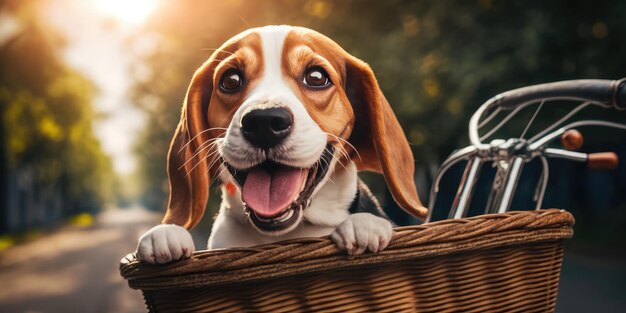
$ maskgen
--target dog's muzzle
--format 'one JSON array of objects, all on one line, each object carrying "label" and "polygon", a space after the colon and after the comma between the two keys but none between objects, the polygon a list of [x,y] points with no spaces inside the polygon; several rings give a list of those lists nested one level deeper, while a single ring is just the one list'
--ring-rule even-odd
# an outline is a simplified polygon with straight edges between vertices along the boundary
[{"label": "dog's muzzle", "polygon": [[291,133],[293,124],[293,118],[292,114],[288,109],[281,107],[271,107],[273,108],[257,109],[251,110],[244,115],[241,121],[241,130],[244,138],[254,146],[261,149],[266,150],[274,147],[278,145]]},{"label": "dog's muzzle", "polygon": [[307,169],[295,168],[269,161],[245,170],[239,170],[226,163],[228,169],[242,190],[242,198],[246,212],[255,228],[263,233],[283,233],[294,229],[302,219],[302,212],[309,206],[314,190],[327,174],[335,147],[329,144],[320,158],[313,166]]}]

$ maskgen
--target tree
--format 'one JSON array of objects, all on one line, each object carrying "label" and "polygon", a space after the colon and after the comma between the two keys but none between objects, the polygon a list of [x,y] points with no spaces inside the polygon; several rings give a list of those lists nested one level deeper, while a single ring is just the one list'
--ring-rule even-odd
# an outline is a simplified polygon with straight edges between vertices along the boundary
[{"label": "tree", "polygon": [[17,20],[21,28],[12,38],[0,44],[0,111],[2,123],[0,134],[1,164],[3,174],[1,190],[2,204],[0,218],[5,224],[0,227],[0,232],[20,230],[28,227],[46,225],[57,222],[61,217],[80,212],[95,212],[114,196],[112,166],[110,160],[103,152],[91,129],[95,115],[91,108],[91,100],[96,90],[91,83],[64,64],[58,55],[63,43],[62,39],[43,22],[36,13],[38,1],[26,1],[7,1],[0,9]]}]

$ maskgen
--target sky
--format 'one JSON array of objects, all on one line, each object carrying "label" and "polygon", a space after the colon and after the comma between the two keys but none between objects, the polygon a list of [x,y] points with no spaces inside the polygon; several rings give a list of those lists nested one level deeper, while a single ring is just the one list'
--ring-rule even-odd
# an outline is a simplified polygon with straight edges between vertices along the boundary
[{"label": "sky", "polygon": [[99,91],[94,100],[95,111],[101,116],[94,125],[94,130],[102,145],[105,152],[112,157],[114,168],[120,175],[132,174],[138,165],[132,151],[137,135],[144,126],[146,119],[142,112],[133,107],[130,95],[133,80],[131,71],[134,60],[133,54],[129,53],[129,37],[140,30],[141,24],[147,19],[158,3],[158,0],[50,0],[42,3],[42,15],[65,36],[67,43],[63,55],[68,64],[92,81]]}]

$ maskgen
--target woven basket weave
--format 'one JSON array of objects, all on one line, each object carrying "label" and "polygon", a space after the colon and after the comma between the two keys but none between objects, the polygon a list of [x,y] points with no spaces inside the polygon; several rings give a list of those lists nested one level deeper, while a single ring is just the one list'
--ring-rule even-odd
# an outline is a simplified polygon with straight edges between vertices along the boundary
[{"label": "woven basket weave", "polygon": [[196,252],[191,259],[160,266],[137,262],[132,254],[123,259],[120,268],[122,276],[128,280],[130,287],[142,290],[149,310],[153,312],[552,312],[555,306],[563,252],[563,240],[572,236],[573,217],[567,211],[552,209],[489,215],[397,228],[389,247],[380,253],[351,257],[337,250],[329,238],[306,238],[255,247]]}]

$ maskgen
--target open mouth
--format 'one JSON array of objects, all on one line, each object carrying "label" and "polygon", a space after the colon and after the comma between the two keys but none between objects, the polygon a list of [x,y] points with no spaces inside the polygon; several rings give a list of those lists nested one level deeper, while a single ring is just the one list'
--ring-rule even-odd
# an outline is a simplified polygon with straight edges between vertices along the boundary
[{"label": "open mouth", "polygon": [[241,188],[244,205],[250,220],[260,232],[281,233],[291,230],[296,227],[302,216],[302,212],[308,205],[313,192],[325,176],[328,171],[334,149],[332,145],[328,145],[318,162],[309,168],[295,168],[271,161],[267,161],[246,170],[238,170],[227,164],[226,166]]}]

